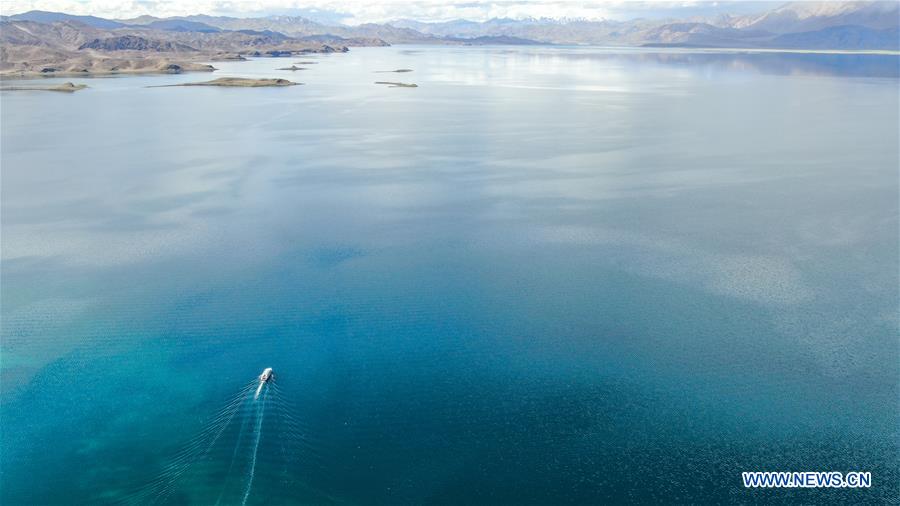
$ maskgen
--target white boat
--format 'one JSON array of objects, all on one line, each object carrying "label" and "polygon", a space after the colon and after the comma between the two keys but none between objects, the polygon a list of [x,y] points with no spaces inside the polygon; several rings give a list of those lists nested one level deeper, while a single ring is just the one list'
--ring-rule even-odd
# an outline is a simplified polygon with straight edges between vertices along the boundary
[{"label": "white boat", "polygon": [[255,394],[254,399],[258,399],[260,395],[265,384],[269,382],[274,376],[273,368],[269,367],[264,370],[259,377],[259,384]]}]

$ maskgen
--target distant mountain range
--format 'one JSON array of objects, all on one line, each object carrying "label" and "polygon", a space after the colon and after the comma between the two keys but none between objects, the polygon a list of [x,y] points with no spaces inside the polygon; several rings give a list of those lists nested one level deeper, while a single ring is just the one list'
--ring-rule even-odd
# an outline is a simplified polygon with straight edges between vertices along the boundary
[{"label": "distant mountain range", "polygon": [[483,36],[506,36],[546,43],[563,44],[682,46],[805,49],[875,49],[900,50],[900,37],[896,36],[900,21],[900,3],[892,1],[868,2],[790,2],[769,11],[752,15],[722,15],[711,18],[665,19],[661,20],[639,19],[626,21],[608,20],[579,20],[527,19],[523,20],[495,19],[484,22],[461,20],[438,23],[426,23],[410,20],[397,20],[390,25],[412,29],[431,36],[461,38]]},{"label": "distant mountain range", "polygon": [[864,2],[789,2],[767,11],[748,15],[718,15],[712,18],[608,20],[496,19],[480,22],[461,20],[432,23],[403,19],[381,24],[370,23],[355,26],[323,24],[301,16],[274,16],[250,18],[199,15],[167,18],[148,16],[117,20],[39,11],[32,11],[2,18],[6,21],[29,21],[46,24],[65,22],[80,23],[96,29],[117,30],[141,29],[167,32],[210,34],[241,31],[279,34],[293,38],[329,36],[336,40],[353,39],[357,45],[382,41],[390,43],[489,44],[546,44],[758,48],[857,50],[900,50],[900,1],[869,1]]},{"label": "distant mountain range", "polygon": [[369,46],[393,43],[491,45],[547,44],[625,46],[751,48],[829,50],[900,50],[900,3],[893,1],[865,2],[792,2],[752,15],[717,15],[712,18],[608,20],[564,19],[492,19],[481,22],[465,20],[431,23],[403,19],[381,24],[372,23],[353,26],[324,24],[301,16],[274,16],[247,18],[201,15],[161,18],[146,15],[131,19],[114,19],[40,11],[34,11],[0,17],[0,75],[94,74],[128,72],[175,72],[214,69],[205,62],[254,56],[287,56],[298,53],[348,51],[347,46]]},{"label": "distant mountain range", "polygon": [[133,72],[152,72],[213,71],[213,67],[205,63],[210,61],[242,59],[246,56],[285,56],[314,52],[347,52],[347,46],[386,45],[384,41],[378,38],[348,37],[327,34],[295,35],[264,29],[226,29],[195,21],[177,18],[161,19],[145,17],[138,23],[104,19],[91,16],[75,16],[58,13],[34,11],[0,19],[0,74],[14,76],[75,74],[82,75]]}]

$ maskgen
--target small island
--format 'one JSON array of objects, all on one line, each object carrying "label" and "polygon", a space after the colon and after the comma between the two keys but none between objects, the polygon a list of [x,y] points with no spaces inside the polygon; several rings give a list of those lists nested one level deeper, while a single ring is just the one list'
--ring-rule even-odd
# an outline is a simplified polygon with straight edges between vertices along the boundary
[{"label": "small island", "polygon": [[414,83],[391,82],[379,81],[374,84],[386,85],[389,87],[394,87],[415,88],[419,86]]},{"label": "small island", "polygon": [[412,69],[408,69],[404,68],[402,69],[374,71],[377,73],[404,73],[411,72],[414,70]]},{"label": "small island", "polygon": [[291,71],[306,70],[306,69],[302,67],[298,67],[295,65],[290,66],[292,67],[286,67],[277,69],[275,70]]},{"label": "small island", "polygon": [[224,77],[205,82],[174,84],[166,85],[148,86],[151,87],[169,87],[192,86],[206,86],[229,87],[282,87],[300,85],[302,84],[279,78],[262,78],[258,79],[248,78]]},{"label": "small island", "polygon": [[0,91],[51,91],[71,93],[88,87],[87,85],[81,84],[75,84],[71,82],[67,82],[53,86],[31,86],[9,87],[4,87],[0,88]]}]

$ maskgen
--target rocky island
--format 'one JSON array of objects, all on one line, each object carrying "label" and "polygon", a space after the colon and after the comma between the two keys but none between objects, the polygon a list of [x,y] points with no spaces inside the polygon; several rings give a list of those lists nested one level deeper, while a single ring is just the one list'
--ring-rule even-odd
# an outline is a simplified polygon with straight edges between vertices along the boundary
[{"label": "rocky island", "polygon": [[300,85],[304,84],[278,78],[261,78],[257,79],[247,78],[225,77],[203,82],[152,86],[148,87],[175,87],[198,86],[233,87],[282,87]]},{"label": "rocky island", "polygon": [[376,84],[383,85],[387,85],[388,87],[392,87],[415,88],[419,86],[414,83],[391,82],[379,81],[374,83]]},{"label": "rocky island", "polygon": [[0,91],[50,91],[71,93],[83,89],[87,88],[87,85],[81,84],[75,84],[71,82],[67,82],[59,85],[43,86],[22,86],[0,87]]}]

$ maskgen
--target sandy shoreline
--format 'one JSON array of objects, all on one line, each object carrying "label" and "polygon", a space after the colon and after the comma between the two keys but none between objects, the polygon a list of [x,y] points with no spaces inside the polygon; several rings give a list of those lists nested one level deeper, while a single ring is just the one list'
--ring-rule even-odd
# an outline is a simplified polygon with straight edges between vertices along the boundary
[{"label": "sandy shoreline", "polygon": [[0,78],[75,77],[85,77],[124,74],[179,74],[189,72],[211,72],[218,70],[210,64],[190,61],[135,57],[126,59],[90,58],[82,58],[66,61],[23,62],[0,70]]}]

